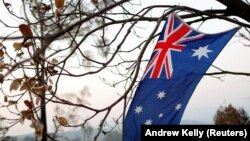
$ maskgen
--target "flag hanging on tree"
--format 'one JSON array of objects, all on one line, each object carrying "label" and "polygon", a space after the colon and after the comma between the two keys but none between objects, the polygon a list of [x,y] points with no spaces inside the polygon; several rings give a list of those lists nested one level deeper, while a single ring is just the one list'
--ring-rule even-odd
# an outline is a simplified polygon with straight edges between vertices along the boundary
[{"label": "flag hanging on tree", "polygon": [[152,54],[151,58],[146,68],[143,78],[139,84],[125,118],[124,127],[124,141],[140,141],[140,129],[141,125],[164,124],[179,124],[180,122],[186,106],[190,98],[201,78],[224,47],[231,38],[237,32],[238,28],[235,28],[225,32],[214,34],[206,34],[196,31],[183,22],[179,17],[172,13],[168,17],[166,22],[160,34],[160,36]]}]

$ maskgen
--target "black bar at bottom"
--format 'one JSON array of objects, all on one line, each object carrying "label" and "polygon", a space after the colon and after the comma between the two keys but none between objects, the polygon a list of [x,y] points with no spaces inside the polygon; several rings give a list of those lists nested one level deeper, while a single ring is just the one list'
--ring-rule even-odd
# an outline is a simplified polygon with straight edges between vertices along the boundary
[{"label": "black bar at bottom", "polygon": [[193,141],[200,140],[217,140],[231,139],[239,141],[249,141],[250,139],[250,125],[142,125],[141,128],[141,141],[152,140],[162,141],[166,141],[168,139],[189,139]]}]

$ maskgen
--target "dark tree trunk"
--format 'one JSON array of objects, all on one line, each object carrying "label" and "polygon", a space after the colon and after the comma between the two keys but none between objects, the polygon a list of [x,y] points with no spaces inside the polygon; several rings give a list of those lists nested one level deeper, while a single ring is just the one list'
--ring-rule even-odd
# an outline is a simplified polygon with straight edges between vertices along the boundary
[{"label": "dark tree trunk", "polygon": [[43,136],[42,141],[47,141],[47,124],[46,111],[45,98],[42,98],[41,101],[41,106],[42,104],[41,111],[41,122],[43,123],[44,127],[43,132]]},{"label": "dark tree trunk", "polygon": [[[47,117],[46,110],[46,106],[45,91],[44,92],[41,96],[41,121],[44,127],[43,132],[43,134],[42,141],[47,141],[47,120],[46,115]],[[40,86],[45,86],[45,71],[47,71],[43,68],[45,68],[45,63],[42,59],[40,63],[41,67],[41,71],[39,76],[40,78],[39,77],[39,82]],[[41,55],[43,59],[45,56],[45,50],[41,52],[40,57]],[[48,46],[44,40],[42,43],[42,46]]]}]

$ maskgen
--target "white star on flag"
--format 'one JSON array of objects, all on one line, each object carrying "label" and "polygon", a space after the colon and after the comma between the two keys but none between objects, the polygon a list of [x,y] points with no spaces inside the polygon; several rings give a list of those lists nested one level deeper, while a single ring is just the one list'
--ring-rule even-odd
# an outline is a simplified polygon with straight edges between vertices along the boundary
[{"label": "white star on flag", "polygon": [[158,116],[158,118],[162,118],[164,114],[162,113],[161,112]]},{"label": "white star on flag", "polygon": [[136,108],[134,110],[136,114],[140,114],[142,112],[143,108],[142,106],[136,106]]},{"label": "white star on flag", "polygon": [[157,98],[159,99],[163,99],[165,97],[166,93],[163,91],[159,91],[158,95],[157,93]]},{"label": "white star on flag", "polygon": [[176,111],[177,109],[177,111],[181,109],[182,105],[181,103],[178,103],[175,108]]},{"label": "white star on flag", "polygon": [[197,56],[199,60],[204,56],[204,57],[209,58],[208,55],[209,52],[213,52],[213,51],[208,49],[208,45],[204,47],[199,47],[199,49],[193,49],[194,53],[193,53],[192,57]]},{"label": "white star on flag", "polygon": [[153,120],[150,119],[146,120],[147,121],[143,124],[148,125],[152,125],[152,121]]}]

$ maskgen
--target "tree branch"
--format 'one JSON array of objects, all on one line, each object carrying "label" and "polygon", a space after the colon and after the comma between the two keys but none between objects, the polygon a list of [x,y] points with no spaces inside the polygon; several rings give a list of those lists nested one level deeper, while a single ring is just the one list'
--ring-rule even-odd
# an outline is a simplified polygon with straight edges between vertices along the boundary
[{"label": "tree branch", "polygon": [[229,15],[241,17],[243,19],[249,22],[250,22],[250,6],[246,3],[241,0],[216,0],[221,3],[227,7],[225,14],[227,16],[231,16]]},{"label": "tree branch", "polygon": [[224,71],[223,70],[219,72],[214,72],[204,74],[206,75],[215,75],[228,74],[237,75],[250,76],[250,73],[242,72],[238,72]]}]

